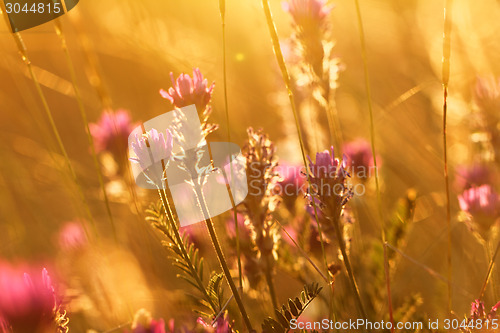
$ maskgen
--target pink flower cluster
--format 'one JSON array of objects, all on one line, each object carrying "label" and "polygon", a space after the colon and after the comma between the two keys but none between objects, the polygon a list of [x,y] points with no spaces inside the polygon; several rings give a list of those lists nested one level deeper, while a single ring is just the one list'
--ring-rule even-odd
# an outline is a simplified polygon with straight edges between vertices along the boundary
[{"label": "pink flower cluster", "polygon": [[175,80],[172,72],[170,74],[173,87],[169,88],[168,91],[161,89],[160,93],[162,97],[169,100],[174,106],[179,108],[195,104],[199,112],[204,112],[210,102],[214,86],[213,82],[209,87],[207,79],[203,77],[200,70],[197,68],[193,70],[193,75],[192,79],[188,74],[182,74]]},{"label": "pink flower cluster", "polygon": [[[20,333],[31,333],[44,332],[50,327],[54,327],[54,321],[56,308],[57,304],[53,285],[46,269],[42,269],[41,274],[39,271],[33,274],[28,274],[25,269],[18,268],[6,263],[0,263],[0,328],[4,325],[4,329],[10,328],[13,332]],[[26,269],[29,271],[34,271],[31,269]]]}]

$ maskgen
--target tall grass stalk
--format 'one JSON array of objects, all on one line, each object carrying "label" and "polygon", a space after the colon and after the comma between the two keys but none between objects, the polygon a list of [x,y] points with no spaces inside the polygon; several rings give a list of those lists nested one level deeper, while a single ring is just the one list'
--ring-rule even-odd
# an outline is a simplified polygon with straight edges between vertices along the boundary
[{"label": "tall grass stalk", "polygon": [[62,29],[62,27],[59,17],[54,22],[56,33],[60,39],[62,48],[64,53],[70,74],[72,85],[82,120],[84,124],[88,142],[96,171],[97,173],[99,183],[104,199],[107,212],[113,232],[114,239],[117,240],[117,233],[116,228],[110,206],[108,195],[106,190],[100,165],[97,156],[93,139],[91,134],[86,111],[77,83],[75,68],[68,49],[66,39]]},{"label": "tall grass stalk", "polygon": [[[230,143],[231,141],[230,125],[229,114],[228,99],[227,86],[227,77],[226,40],[225,17],[225,11],[226,7],[225,0],[219,0],[219,6],[221,19],[222,41],[223,63],[223,79],[224,101],[226,118],[227,134],[227,142]],[[226,182],[231,201],[233,212],[233,220],[235,225],[236,243],[237,264],[238,270],[239,287],[242,291],[243,285],[242,275],[241,256],[240,244],[239,235],[239,228],[237,216],[236,206],[228,182]],[[230,164],[231,180],[233,179],[232,156],[230,153]],[[231,149],[228,149],[229,154]]]},{"label": "tall grass stalk", "polygon": [[479,296],[479,300],[483,298],[488,284],[490,280],[495,263],[497,257],[500,251],[500,239],[499,241],[493,254],[493,255],[490,260],[489,263],[486,276],[483,283]]},{"label": "tall grass stalk", "polygon": [[233,280],[219,241],[215,230],[213,222],[209,214],[205,200],[202,192],[200,186],[194,183],[194,189],[198,203],[204,217],[207,228],[219,261],[221,268],[222,266],[223,271],[232,293],[236,301],[238,307],[242,316],[244,323],[250,333],[253,329],[245,308],[237,288]]},{"label": "tall grass stalk", "polygon": [[452,24],[451,17],[452,0],[447,0],[444,9],[444,22],[443,45],[442,72],[443,102],[442,136],[443,142],[444,175],[445,188],[446,192],[446,218],[448,238],[447,254],[448,276],[448,313],[451,313],[452,309],[452,276],[453,272],[452,263],[452,245],[451,222],[451,215],[450,192],[448,169],[447,142],[447,122],[448,100],[448,88],[450,72],[450,64],[451,42],[450,37]]},{"label": "tall grass stalk", "polygon": [[371,147],[373,158],[373,162],[375,170],[375,180],[377,197],[378,209],[381,226],[381,238],[383,247],[384,265],[384,270],[388,300],[388,308],[390,320],[392,324],[391,328],[391,332],[394,332],[394,323],[392,297],[390,279],[390,270],[388,258],[386,238],[386,231],[383,212],[377,164],[377,156],[375,138],[375,131],[370,81],[368,65],[366,42],[359,0],[355,0],[355,4],[359,29],[359,33],[362,57],[368,108],[369,112],[370,128],[370,135]]},{"label": "tall grass stalk", "polygon": [[[300,145],[301,153],[305,169],[308,170],[304,143],[295,102],[290,76],[282,53],[276,28],[272,16],[268,0],[261,0],[270,34],[274,52],[286,87],[294,118]],[[333,281],[331,276],[328,272],[328,263],[325,252],[323,235],[321,226],[319,222],[316,204],[314,198],[313,191],[309,191],[313,197],[312,204],[320,240],[323,259],[326,271],[330,278],[330,310],[329,316],[332,316],[333,306]],[[309,172],[306,172],[307,180],[310,188],[310,176]],[[361,305],[359,309],[361,313],[365,313]],[[360,298],[357,290],[353,290],[359,299]]]},{"label": "tall grass stalk", "polygon": [[[88,70],[86,70],[88,81],[95,90],[100,100],[103,110],[113,110],[113,102],[103,79],[103,76],[99,66],[99,61],[95,54],[91,49],[91,42],[87,35],[82,31],[80,26],[81,24],[80,17],[78,12],[73,12],[69,17],[71,20],[76,31],[78,41],[83,51],[85,61]],[[131,195],[131,203],[133,204],[138,216],[138,220],[141,221],[142,209],[141,203],[139,202],[137,193],[135,187],[135,183],[131,171],[126,163],[126,169],[124,173],[126,180],[127,187]],[[122,152],[126,157],[127,153],[125,148]],[[116,124],[114,123],[115,132],[117,132]]]},{"label": "tall grass stalk", "polygon": [[[57,143],[59,149],[63,156],[70,175],[76,187],[79,196],[82,201],[84,210],[91,225],[94,233],[97,238],[98,234],[97,228],[89,206],[80,183],[66,150],[58,129],[55,123],[50,107],[42,90],[39,82],[35,73],[34,73],[32,65],[27,52],[27,49],[19,32],[13,32],[12,35],[22,59],[27,68],[43,106],[46,115],[49,121],[50,126]],[[2,4],[0,8],[1,14],[3,14],[7,27],[11,27]],[[82,224],[85,231],[88,232],[84,224]]]}]

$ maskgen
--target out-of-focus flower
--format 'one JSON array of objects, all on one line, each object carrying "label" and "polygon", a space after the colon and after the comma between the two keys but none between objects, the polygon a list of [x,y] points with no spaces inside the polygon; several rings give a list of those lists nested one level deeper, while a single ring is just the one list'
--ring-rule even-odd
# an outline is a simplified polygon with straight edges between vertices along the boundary
[{"label": "out-of-focus flower", "polygon": [[151,314],[145,309],[141,309],[136,312],[133,320],[131,328],[133,330],[129,333],[166,333],[165,328],[165,323],[163,319],[156,320],[152,318]]},{"label": "out-of-focus flower", "polygon": [[90,131],[94,141],[95,148],[97,152],[110,152],[118,162],[119,161],[125,158],[128,144],[128,136],[136,125],[131,121],[131,117],[129,112],[125,110],[118,110],[116,111],[104,111],[97,123],[93,123],[89,124]]},{"label": "out-of-focus flower", "polygon": [[486,165],[482,164],[474,164],[470,166],[458,166],[456,169],[455,187],[459,190],[464,190],[474,186],[478,186],[486,184],[491,184],[493,180],[493,176],[490,169]]},{"label": "out-of-focus flower", "polygon": [[[242,241],[245,242],[250,240],[250,231],[248,227],[245,223],[246,219],[244,215],[240,213],[237,213],[238,229],[239,234],[240,242]],[[230,238],[235,238],[236,236],[236,230],[234,220],[234,214],[231,213],[229,217],[226,222],[226,227],[227,233]]]},{"label": "out-of-focus flower", "polygon": [[53,284],[45,267],[41,273],[33,274],[29,274],[20,269],[15,268],[5,263],[0,263],[0,322],[3,320],[6,326],[11,328],[15,333],[32,333],[43,332],[54,325],[56,310],[56,301]]},{"label": "out-of-focus flower", "polygon": [[284,162],[280,162],[280,163],[277,167],[277,172],[279,173],[281,180],[279,181],[279,185],[281,189],[281,194],[284,198],[289,197],[297,197],[298,195],[303,193],[303,188],[305,181],[305,175],[303,172],[304,167],[302,165],[292,164]]},{"label": "out-of-focus flower", "polygon": [[[343,146],[343,152],[346,157],[346,161],[347,169],[352,176],[362,180],[368,179],[372,174],[372,172],[377,172],[377,170],[374,170],[373,156],[370,143],[363,139],[360,138],[353,141],[345,143]],[[377,164],[379,165],[381,160],[377,156]]]},{"label": "out-of-focus flower", "polygon": [[209,86],[206,78],[204,78],[199,69],[195,67],[192,78],[187,74],[182,74],[175,80],[172,72],[170,75],[173,87],[169,88],[168,91],[161,89],[160,93],[162,97],[169,100],[174,106],[179,108],[190,105],[195,104],[199,112],[206,110],[210,101],[214,87],[214,82]]},{"label": "out-of-focus flower", "polygon": [[204,328],[204,332],[209,333],[229,333],[233,332],[231,328],[230,324],[223,315],[221,315],[214,324],[213,326],[209,323],[205,322],[202,318],[198,318],[197,321]]},{"label": "out-of-focus flower", "polygon": [[292,17],[295,24],[305,30],[324,24],[328,16],[331,11],[332,7],[328,5],[326,0],[290,0],[286,2],[283,2],[283,6],[284,10],[288,11]]},{"label": "out-of-focus flower", "polygon": [[500,203],[498,194],[494,191],[490,185],[484,185],[477,187],[472,187],[466,190],[458,197],[460,208],[471,215],[479,226],[481,231],[487,231],[498,217]]},{"label": "out-of-focus flower", "polygon": [[84,229],[83,228],[81,222],[66,222],[59,232],[59,244],[62,250],[69,251],[73,251],[83,249],[88,243],[88,239]]},{"label": "out-of-focus flower", "polygon": [[497,112],[500,107],[500,80],[491,76],[489,77],[479,77],[476,84],[475,91],[475,99],[478,106],[484,111],[492,111]]}]

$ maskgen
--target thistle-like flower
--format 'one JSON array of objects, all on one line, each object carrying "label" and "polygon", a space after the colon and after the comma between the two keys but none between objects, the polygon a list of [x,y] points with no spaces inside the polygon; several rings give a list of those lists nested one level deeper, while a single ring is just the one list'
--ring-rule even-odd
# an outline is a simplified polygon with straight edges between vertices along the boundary
[{"label": "thistle-like flower", "polygon": [[90,131],[94,141],[96,152],[108,152],[112,154],[115,160],[119,162],[126,158],[126,154],[128,142],[128,136],[136,125],[131,121],[131,117],[129,112],[125,110],[118,110],[116,111],[104,111],[97,123],[93,123],[89,124]]},{"label": "thistle-like flower", "polygon": [[197,108],[200,112],[205,110],[209,105],[214,87],[214,82],[209,86],[206,78],[204,78],[199,68],[194,68],[192,78],[187,74],[182,74],[176,79],[174,79],[173,73],[170,73],[171,81],[173,87],[169,88],[168,91],[161,89],[160,93],[164,98],[169,100],[173,105],[179,108],[190,105],[195,104]]},{"label": "thistle-like flower", "polygon": [[174,80],[173,73],[170,73],[172,83],[172,87],[167,90],[161,89],[160,93],[162,97],[169,100],[175,108],[180,108],[194,104],[200,116],[202,126],[202,130],[205,136],[217,129],[218,126],[214,124],[208,124],[208,119],[211,113],[211,109],[210,102],[215,84],[214,82],[209,86],[206,78],[204,78],[199,69],[195,68],[193,71],[193,75],[192,79],[188,74],[181,74],[178,78]]},{"label": "thistle-like flower", "polygon": [[326,235],[328,240],[334,239],[338,230],[346,245],[347,252],[350,238],[349,233],[352,222],[349,214],[345,214],[345,205],[353,194],[347,183],[347,178],[351,176],[346,172],[345,155],[342,161],[334,157],[334,151],[332,146],[330,151],[326,150],[316,154],[316,158],[314,163],[308,156],[310,173],[309,177],[310,185],[308,189],[309,211],[315,220],[316,213],[318,217],[318,221],[322,226],[322,230]]},{"label": "thistle-like flower", "polygon": [[31,275],[4,263],[0,263],[0,324],[3,320],[3,325],[10,328],[13,332],[20,333],[31,333],[44,332],[52,327],[55,327],[55,322],[58,311],[54,289],[52,282],[45,267],[38,275]]},{"label": "thistle-like flower", "polygon": [[487,232],[498,217],[500,210],[500,202],[498,194],[493,189],[490,185],[484,185],[477,187],[472,187],[464,191],[458,198],[461,209],[470,214],[473,218],[475,223],[473,226],[477,225],[480,232]]},{"label": "thistle-like flower", "polygon": [[[131,142],[130,146],[135,155],[129,158],[131,162],[139,164],[141,169],[148,178],[148,181],[160,187],[161,183],[164,178],[164,172],[163,167],[167,165],[172,153],[173,141],[172,135],[168,129],[163,133],[159,132],[155,129],[152,129],[145,134],[141,135],[136,135],[133,142]],[[160,165],[162,160],[165,165]]]},{"label": "thistle-like flower", "polygon": [[[468,328],[462,328],[461,331],[469,333],[476,332],[473,327],[478,327],[480,332],[496,332],[498,327],[494,323],[492,326],[493,320],[498,321],[498,316],[497,311],[500,307],[500,302],[493,306],[490,311],[486,314],[484,302],[479,299],[472,302],[471,307],[470,315],[467,321],[472,325],[464,325],[464,326],[473,328],[472,330]],[[482,324],[480,328],[478,326],[479,321]]]},{"label": "thistle-like flower", "polygon": [[349,176],[346,170],[345,155],[343,161],[334,157],[334,150],[332,146],[330,151],[326,150],[316,154],[316,158],[314,163],[309,156],[309,166],[311,173],[309,177],[310,181],[309,198],[316,197],[319,201],[320,208],[328,219],[334,219],[339,218],[344,206],[353,194],[345,182]]}]

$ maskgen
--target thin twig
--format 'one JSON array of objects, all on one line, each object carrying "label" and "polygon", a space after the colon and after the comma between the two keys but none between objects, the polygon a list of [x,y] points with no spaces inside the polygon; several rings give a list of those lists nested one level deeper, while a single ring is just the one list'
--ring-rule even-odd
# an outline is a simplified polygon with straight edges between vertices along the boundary
[{"label": "thin twig", "polygon": [[[358,23],[362,57],[365,82],[365,86],[367,97],[367,101],[369,113],[370,125],[370,138],[373,161],[375,172],[375,179],[377,198],[378,209],[381,226],[381,236],[382,244],[386,243],[386,234],[380,189],[377,164],[377,156],[375,140],[375,135],[374,120],[370,81],[368,66],[366,42],[359,0],[355,0],[356,11]],[[394,324],[393,309],[391,288],[390,281],[390,268],[386,248],[384,245],[384,270],[386,286],[388,298],[388,306],[390,321],[392,323],[391,328],[391,332],[394,333]]]},{"label": "thin twig", "polygon": [[444,177],[446,194],[446,219],[448,234],[447,259],[448,269],[448,313],[451,313],[452,309],[452,244],[451,221],[450,191],[448,169],[447,144],[447,112],[448,106],[447,102],[448,94],[448,89],[450,70],[450,64],[451,42],[450,38],[451,30],[451,12],[452,0],[447,0],[444,9],[444,22],[443,45],[442,72],[443,100],[443,117],[442,124],[443,132],[442,131],[443,140]]},{"label": "thin twig", "polygon": [[[305,170],[308,170],[304,143],[294,97],[291,80],[284,59],[280,46],[279,39],[270,9],[268,0],[262,0],[262,3],[267,23],[271,38],[273,49],[286,87],[294,118],[300,145],[301,153]],[[312,203],[314,214],[318,229],[320,240],[323,259],[325,266],[326,272],[328,272],[328,264],[324,247],[324,243],[322,229],[318,219],[317,208],[315,203],[313,191],[309,191],[312,197]],[[309,172],[305,172],[310,190],[310,176]]]},{"label": "thin twig", "polygon": [[[222,38],[223,64],[223,79],[224,99],[225,111],[226,115],[227,137],[228,146],[231,141],[229,111],[228,103],[227,82],[226,43],[225,14],[225,0],[219,0],[219,5],[221,18]],[[239,284],[241,290],[243,287],[241,257],[239,233],[239,227],[238,223],[236,207],[232,193],[231,189],[228,182],[226,182],[231,200],[232,207],[233,211],[233,218],[235,226],[236,242],[236,248]],[[231,180],[233,179],[232,156],[229,148],[228,151],[230,158],[230,162]]]},{"label": "thin twig", "polygon": [[58,17],[54,21],[56,33],[60,37],[61,44],[67,63],[70,74],[72,85],[82,120],[83,120],[87,137],[88,143],[91,149],[91,154],[93,158],[94,166],[97,172],[99,182],[104,199],[106,208],[115,240],[117,240],[117,233],[116,228],[110,206],[108,195],[105,186],[101,169],[90,130],[86,111],[77,83],[75,68],[68,49],[65,36],[63,32],[61,23]]}]

